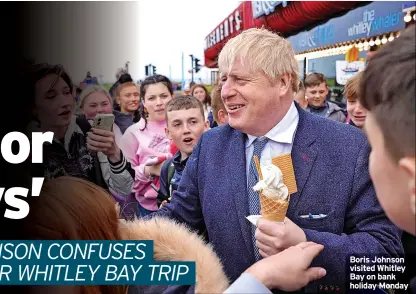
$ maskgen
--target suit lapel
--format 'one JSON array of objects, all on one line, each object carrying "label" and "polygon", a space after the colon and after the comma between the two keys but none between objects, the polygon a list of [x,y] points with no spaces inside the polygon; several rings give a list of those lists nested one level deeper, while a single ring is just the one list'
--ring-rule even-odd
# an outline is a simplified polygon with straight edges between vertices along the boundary
[{"label": "suit lapel", "polygon": [[[241,231],[245,245],[249,253],[252,253],[254,250],[251,237],[251,224],[246,218],[249,214],[249,206],[247,192],[246,159],[245,154],[245,135],[233,129],[231,134],[227,152],[228,168],[228,177],[230,178],[232,195]],[[299,121],[292,149],[292,157],[297,185],[298,192],[292,195],[289,210],[294,210],[302,194],[303,189],[307,181],[317,155],[317,150],[315,144],[316,131],[313,127],[313,124],[308,116],[312,115],[303,110],[296,104],[299,114]]]},{"label": "suit lapel", "polygon": [[232,197],[234,197],[234,203],[244,241],[248,252],[253,252],[254,248],[251,240],[251,223],[246,218],[249,214],[249,207],[247,191],[246,161],[245,152],[245,135],[235,130],[233,130],[233,134],[230,139],[228,153],[231,156],[228,156],[228,175],[231,179],[232,193]]},{"label": "suit lapel", "polygon": [[308,119],[309,114],[296,105],[299,113],[299,121],[294,140],[292,151],[292,157],[297,185],[298,192],[291,196],[291,202],[289,206],[289,210],[294,210],[299,201],[302,196],[302,192],[310,173],[317,155],[317,150],[315,144],[314,145],[316,135],[315,131],[309,118]]}]

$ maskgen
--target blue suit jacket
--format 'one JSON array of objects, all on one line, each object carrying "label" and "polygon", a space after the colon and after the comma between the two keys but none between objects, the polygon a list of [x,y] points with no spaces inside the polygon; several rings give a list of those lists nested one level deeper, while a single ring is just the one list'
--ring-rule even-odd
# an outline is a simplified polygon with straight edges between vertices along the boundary
[{"label": "blue suit jacket", "polygon": [[[287,216],[304,230],[308,241],[313,241],[324,245],[325,249],[313,262],[313,266],[323,266],[327,271],[327,277],[308,286],[313,292],[320,285],[334,285],[344,289],[344,279],[348,279],[347,262],[349,255],[370,254],[380,254],[395,255],[402,253],[401,231],[388,220],[378,202],[368,171],[369,146],[364,134],[356,128],[311,114],[301,109],[297,106],[299,113],[299,122],[292,149],[292,157],[298,189],[291,197]],[[254,251],[250,230],[252,225],[246,218],[249,214],[246,173],[245,142],[246,135],[227,125],[215,128],[203,134],[188,161],[177,191],[173,194],[172,202],[155,214],[167,216],[188,224],[192,229],[203,231],[206,227],[210,242],[223,263],[225,271],[231,281],[237,280],[240,274],[255,262]],[[304,219],[299,216],[310,213],[315,214],[328,214],[325,219]]]}]

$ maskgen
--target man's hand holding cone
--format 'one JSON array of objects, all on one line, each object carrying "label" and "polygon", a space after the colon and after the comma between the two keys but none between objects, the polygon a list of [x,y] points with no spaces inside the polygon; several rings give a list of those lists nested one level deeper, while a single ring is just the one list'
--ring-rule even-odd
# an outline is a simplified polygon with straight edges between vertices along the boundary
[{"label": "man's hand holding cone", "polygon": [[[306,236],[303,230],[289,219],[286,216],[290,200],[290,194],[297,192],[297,187],[290,153],[285,155],[273,158],[272,163],[279,168],[283,176],[283,184],[287,187],[288,195],[287,199],[273,199],[266,196],[263,190],[259,190],[262,219],[260,218],[257,225],[256,236],[257,241],[256,243],[262,257],[270,256],[278,253],[290,247],[306,241]],[[264,180],[258,157],[254,158],[260,181]]]},{"label": "man's hand holding cone", "polygon": [[255,235],[256,239],[257,239],[256,244],[262,257],[267,257],[278,253],[292,246],[294,246],[302,242],[306,242],[306,236],[303,230],[288,218],[286,218],[284,224],[278,224],[275,222],[268,220],[264,218],[260,218],[258,224]]}]

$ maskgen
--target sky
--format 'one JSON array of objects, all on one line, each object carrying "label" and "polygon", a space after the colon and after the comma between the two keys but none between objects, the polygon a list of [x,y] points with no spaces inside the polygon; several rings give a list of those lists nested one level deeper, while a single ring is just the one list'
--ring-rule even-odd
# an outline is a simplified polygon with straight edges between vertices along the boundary
[{"label": "sky", "polygon": [[[151,63],[157,67],[157,73],[163,74],[175,80],[180,80],[182,75],[182,51],[184,54],[184,58],[185,78],[190,78],[188,71],[191,67],[191,59],[190,54],[201,60],[200,65],[204,62],[204,38],[239,5],[240,1],[227,0],[223,1],[193,0],[157,1],[141,0],[139,3],[139,21],[140,39],[139,68],[132,68],[132,73],[135,77],[144,75],[144,66]],[[203,68],[198,75],[202,80],[210,77],[209,70]]]},{"label": "sky", "polygon": [[[182,76],[182,51],[184,54],[185,78],[190,78],[188,71],[191,67],[191,61],[190,54],[201,60],[200,65],[204,62],[203,50],[205,37],[237,7],[240,2],[233,0],[214,1],[203,0],[175,0],[171,1],[139,0],[141,1],[73,2],[35,2],[31,4],[36,11],[28,29],[32,35],[31,45],[26,47],[34,50],[33,57],[37,63],[63,64],[75,83],[79,83],[86,75],[89,70],[93,76],[97,76],[100,82],[114,82],[117,69],[123,67],[129,60],[129,71],[135,81],[145,78],[145,65],[150,64],[156,65],[157,73],[165,75],[176,81],[180,81]],[[209,70],[203,68],[198,75],[204,79],[210,77]]]}]

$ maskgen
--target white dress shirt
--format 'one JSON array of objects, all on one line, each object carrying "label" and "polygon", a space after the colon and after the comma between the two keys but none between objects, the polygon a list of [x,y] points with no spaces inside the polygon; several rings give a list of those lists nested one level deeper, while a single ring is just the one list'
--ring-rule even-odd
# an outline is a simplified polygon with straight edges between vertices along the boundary
[{"label": "white dress shirt", "polygon": [[[266,145],[261,154],[260,165],[264,164],[268,162],[271,162],[272,158],[289,153],[291,153],[293,142],[298,124],[299,120],[299,113],[293,101],[291,106],[286,114],[281,121],[268,132],[264,137],[267,137],[269,140]],[[246,135],[249,137],[246,140],[246,170],[247,178],[248,180],[249,173],[250,161],[254,150],[253,141],[259,137],[257,137],[250,135]]]}]

